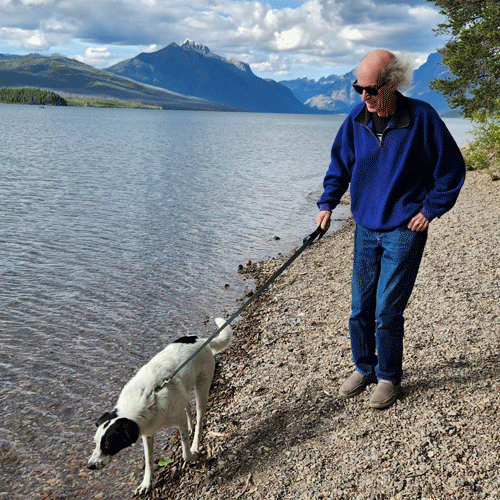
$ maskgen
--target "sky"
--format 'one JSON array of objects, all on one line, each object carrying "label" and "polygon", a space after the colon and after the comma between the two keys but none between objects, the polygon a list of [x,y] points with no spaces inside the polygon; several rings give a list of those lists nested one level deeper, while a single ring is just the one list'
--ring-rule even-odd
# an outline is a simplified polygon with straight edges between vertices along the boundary
[{"label": "sky", "polygon": [[364,55],[373,49],[382,48],[398,54],[405,52],[414,58],[416,68],[424,63],[428,55],[444,45],[447,40],[432,30],[444,20],[433,1],[421,0],[189,0],[183,2],[177,0],[0,0],[0,53],[25,55],[31,53],[47,55],[58,54],[75,59],[98,68],[105,68],[143,52],[156,51],[174,42],[180,45],[187,39],[206,46],[217,55],[234,58],[249,64],[256,75],[278,81],[305,77],[317,79],[333,74],[345,74],[357,66]]}]

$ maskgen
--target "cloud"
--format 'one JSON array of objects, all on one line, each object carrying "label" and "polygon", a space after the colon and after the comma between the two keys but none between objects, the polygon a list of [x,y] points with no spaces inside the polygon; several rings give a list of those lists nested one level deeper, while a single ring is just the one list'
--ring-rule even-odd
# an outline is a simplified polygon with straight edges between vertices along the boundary
[{"label": "cloud", "polygon": [[268,56],[264,59],[259,62],[254,62],[252,65],[252,69],[254,72],[271,73],[277,77],[286,76],[290,69],[289,65],[281,59],[278,55],[274,54]]},{"label": "cloud", "polygon": [[384,48],[394,51],[409,51],[420,57],[434,51],[438,43],[432,30],[440,20],[438,11],[427,4],[426,0],[315,0],[299,1],[195,0],[182,4],[176,0],[0,0],[0,39],[7,45],[24,49],[54,50],[61,53],[70,40],[80,41],[84,47],[79,57],[86,62],[103,67],[126,46],[132,56],[151,47],[160,48],[172,42],[181,43],[188,38],[208,46],[215,53],[229,57],[234,57],[252,65],[253,70],[283,75],[297,66],[311,66],[330,68],[356,65],[362,56],[374,48]]},{"label": "cloud", "polygon": [[25,30],[17,28],[0,28],[0,38],[4,40],[9,46],[20,47],[28,51],[34,51],[38,50],[42,51],[50,48],[51,44],[47,39],[42,31],[38,30]]},{"label": "cloud", "polygon": [[293,27],[288,30],[282,31],[281,33],[275,32],[276,42],[276,46],[278,50],[291,50],[298,49],[299,47],[307,45],[307,36],[304,30],[300,27]]},{"label": "cloud", "polygon": [[96,66],[101,67],[108,66],[113,57],[112,53],[105,47],[88,47],[85,51],[84,57],[76,57],[76,59],[92,66]]},{"label": "cloud", "polygon": [[162,47],[156,44],[151,44],[143,49],[142,52],[151,53],[159,50],[164,47]]}]

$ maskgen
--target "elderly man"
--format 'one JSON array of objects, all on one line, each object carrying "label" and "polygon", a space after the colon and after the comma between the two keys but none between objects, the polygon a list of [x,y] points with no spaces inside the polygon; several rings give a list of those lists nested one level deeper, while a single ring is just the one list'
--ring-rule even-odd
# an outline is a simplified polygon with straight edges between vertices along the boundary
[{"label": "elderly man", "polygon": [[352,285],[352,312],[349,321],[352,354],[355,370],[340,388],[340,397],[349,398],[358,395],[372,382],[378,384],[370,397],[369,407],[381,409],[391,406],[400,394],[402,373],[404,321],[403,314],[414,285],[427,237],[427,229],[432,220],[451,209],[457,198],[465,177],[465,166],[460,150],[441,119],[429,104],[403,96],[398,90],[411,82],[411,68],[388,51],[379,50],[369,53],[360,64],[353,87],[362,97],[363,103],[355,107],[339,129],[331,150],[331,162],[324,180],[324,192],[318,203],[319,211],[316,221],[326,231],[330,225],[331,213],[350,184],[351,210],[356,223]]}]

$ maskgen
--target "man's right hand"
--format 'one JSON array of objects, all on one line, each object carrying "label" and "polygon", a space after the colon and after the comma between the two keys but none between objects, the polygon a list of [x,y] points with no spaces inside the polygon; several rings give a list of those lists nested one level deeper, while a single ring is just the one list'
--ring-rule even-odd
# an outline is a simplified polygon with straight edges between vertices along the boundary
[{"label": "man's right hand", "polygon": [[321,227],[322,230],[326,231],[329,229],[331,221],[331,211],[323,210],[318,213],[318,214],[316,218],[317,225]]}]

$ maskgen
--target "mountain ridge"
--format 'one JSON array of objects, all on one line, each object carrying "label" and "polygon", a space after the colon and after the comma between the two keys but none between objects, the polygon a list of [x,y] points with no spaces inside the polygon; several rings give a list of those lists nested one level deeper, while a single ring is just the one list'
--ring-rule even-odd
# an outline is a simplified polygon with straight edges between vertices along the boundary
[{"label": "mountain ridge", "polygon": [[288,88],[276,82],[265,80],[255,75],[248,64],[229,58],[224,58],[213,53],[205,46],[187,40],[180,46],[174,42],[155,52],[142,53],[135,57],[121,62],[106,69],[106,71],[144,83],[152,84],[170,91],[201,98],[229,106],[256,112],[301,113],[315,112],[302,104]]},{"label": "mountain ridge", "polygon": [[146,104],[160,106],[166,109],[212,110],[226,111],[235,109],[231,107],[184,95],[141,83],[98,69],[75,60],[58,55],[44,56],[37,54],[30,54],[26,56],[10,56],[0,53],[0,87],[36,87],[64,94],[117,99],[139,102]]},{"label": "mountain ridge", "polygon": [[[352,82],[356,78],[354,70],[343,75],[332,75],[321,78],[317,81],[307,78],[277,81],[256,76],[249,65],[233,58],[225,58],[211,52],[208,47],[188,39],[180,46],[174,42],[156,52],[142,52],[133,58],[122,61],[104,70],[59,55],[45,56],[34,54],[24,56],[0,54],[0,87],[37,87],[67,94],[129,100],[171,109],[221,110],[290,113],[348,113],[362,98],[352,89]],[[424,64],[415,70],[412,87],[403,92],[407,95],[428,102],[442,115],[458,115],[459,111],[449,109],[446,98],[429,88],[429,81],[449,75],[449,69],[441,63],[443,59],[439,53],[432,53]]]},{"label": "mountain ridge", "polygon": [[[306,106],[334,113],[347,113],[357,104],[361,102],[361,96],[354,91],[351,84],[356,78],[355,70],[343,75],[332,75],[321,78],[317,81],[306,78],[291,80],[283,80],[279,82],[290,89]],[[434,107],[438,113],[442,115],[457,113],[451,110],[445,98],[440,94],[429,87],[430,81],[436,78],[442,78],[450,74],[449,69],[442,64],[442,56],[437,52],[429,55],[425,63],[415,70],[413,74],[413,82],[412,86],[403,91],[404,95],[426,101]]]}]

